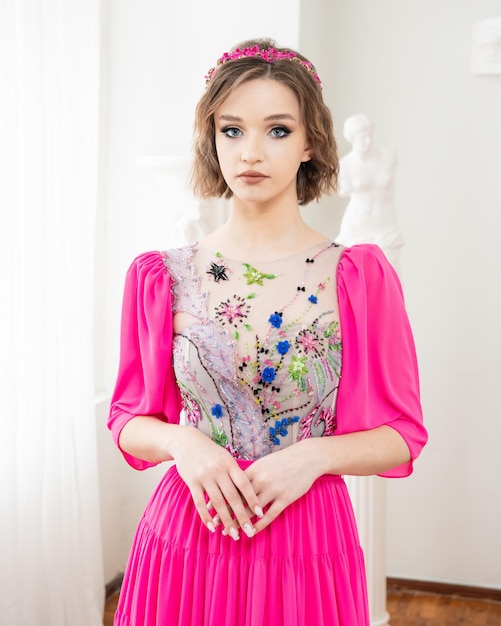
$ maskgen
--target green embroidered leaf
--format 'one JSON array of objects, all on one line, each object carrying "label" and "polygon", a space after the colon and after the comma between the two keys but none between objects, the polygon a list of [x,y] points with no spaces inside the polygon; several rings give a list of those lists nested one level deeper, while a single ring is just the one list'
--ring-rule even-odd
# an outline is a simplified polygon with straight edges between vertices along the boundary
[{"label": "green embroidered leaf", "polygon": [[243,263],[243,264],[247,271],[243,273],[244,279],[246,277],[247,285],[256,284],[263,286],[263,279],[272,279],[276,278],[276,275],[263,273],[247,263]]},{"label": "green embroidered leaf", "polygon": [[222,258],[222,254],[220,252],[216,252],[215,255],[217,258]]},{"label": "green embroidered leaf", "polygon": [[291,362],[288,368],[290,379],[299,382],[304,374],[308,373],[308,369],[306,365],[306,356],[301,356],[293,355],[291,358]]},{"label": "green embroidered leaf", "polygon": [[212,425],[212,435],[214,442],[223,447],[227,446],[228,440],[227,436],[222,429],[213,427]]},{"label": "green embroidered leaf", "polygon": [[244,323],[243,326],[246,330],[251,331],[252,329],[251,325]]},{"label": "green embroidered leaf", "polygon": [[336,321],[332,321],[325,330],[324,335],[325,338],[328,338],[333,335],[336,329],[337,325],[338,325]]},{"label": "green embroidered leaf", "polygon": [[233,334],[233,338],[236,340],[240,339],[239,338],[239,334],[238,331],[235,330]]},{"label": "green embroidered leaf", "polygon": [[247,299],[253,299],[258,295],[254,292],[252,293],[247,295],[246,298]]}]

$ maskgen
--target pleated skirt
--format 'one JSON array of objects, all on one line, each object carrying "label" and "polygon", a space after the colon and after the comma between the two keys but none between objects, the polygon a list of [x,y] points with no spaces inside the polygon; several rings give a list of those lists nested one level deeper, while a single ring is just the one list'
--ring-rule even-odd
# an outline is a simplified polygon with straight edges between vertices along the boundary
[{"label": "pleated skirt", "polygon": [[[197,515],[189,491],[173,465],[166,473],[154,493],[138,526],[127,565],[114,623],[115,626],[369,626],[369,620],[363,551],[360,546],[351,504],[344,481],[340,476],[321,476],[313,485],[308,493],[293,503],[265,529],[250,539],[241,531],[239,542],[222,535],[220,528],[211,534]],[[243,468],[250,462],[239,462]]]}]

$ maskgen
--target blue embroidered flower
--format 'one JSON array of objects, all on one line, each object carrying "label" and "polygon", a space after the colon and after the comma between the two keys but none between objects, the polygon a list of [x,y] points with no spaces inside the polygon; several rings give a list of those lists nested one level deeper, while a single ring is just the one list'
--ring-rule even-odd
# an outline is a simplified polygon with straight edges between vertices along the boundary
[{"label": "blue embroidered flower", "polygon": [[272,326],[279,329],[282,323],[282,314],[277,312],[276,312],[270,316],[268,320],[271,324]]},{"label": "blue embroidered flower", "polygon": [[300,420],[299,416],[295,416],[286,418],[278,419],[274,422],[274,426],[269,428],[269,433],[271,442],[275,445],[280,445],[280,441],[279,437],[285,438],[288,434],[288,428],[291,424],[296,423]]},{"label": "blue embroidered flower", "polygon": [[315,304],[319,301],[318,300],[317,296],[313,295],[310,295],[308,299],[311,303]]},{"label": "blue embroidered flower", "polygon": [[262,375],[262,380],[266,383],[272,382],[275,378],[276,375],[275,370],[273,367],[266,367],[262,372],[261,377]]},{"label": "blue embroidered flower", "polygon": [[211,409],[211,411],[212,415],[218,419],[222,417],[223,412],[222,410],[222,406],[219,404],[215,404]]},{"label": "blue embroidered flower", "polygon": [[279,354],[283,355],[287,353],[290,347],[290,343],[286,340],[278,342],[276,347]]}]

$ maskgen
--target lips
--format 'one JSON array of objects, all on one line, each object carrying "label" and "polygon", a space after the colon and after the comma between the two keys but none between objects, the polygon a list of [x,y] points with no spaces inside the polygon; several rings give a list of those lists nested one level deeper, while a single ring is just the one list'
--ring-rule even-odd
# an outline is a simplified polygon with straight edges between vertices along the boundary
[{"label": "lips", "polygon": [[250,170],[244,172],[238,176],[239,179],[248,184],[257,184],[263,181],[269,177],[257,171]]}]

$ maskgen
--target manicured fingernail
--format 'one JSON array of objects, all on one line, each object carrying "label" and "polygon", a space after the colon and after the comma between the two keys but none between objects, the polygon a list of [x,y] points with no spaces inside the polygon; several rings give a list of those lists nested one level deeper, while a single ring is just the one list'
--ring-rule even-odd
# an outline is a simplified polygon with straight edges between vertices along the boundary
[{"label": "manicured fingernail", "polygon": [[213,519],[212,521],[215,527],[219,526],[221,522],[220,517],[216,515]]},{"label": "manicured fingernail", "polygon": [[258,506],[255,506],[254,509],[255,514],[260,518],[262,518],[264,514],[262,508]]},{"label": "manicured fingernail", "polygon": [[211,501],[209,499],[206,505],[208,510],[212,509],[213,508],[212,505]]},{"label": "manicured fingernail", "polygon": [[238,531],[233,527],[231,527],[229,531],[229,533],[233,539],[234,540],[236,541],[240,539]]},{"label": "manicured fingernail", "polygon": [[222,531],[222,535],[225,536],[228,534],[227,530],[224,528]]},{"label": "manicured fingernail", "polygon": [[249,524],[248,523],[244,525],[243,529],[245,533],[249,538],[253,537],[255,533],[255,529]]},{"label": "manicured fingernail", "polygon": [[212,521],[208,521],[210,522],[207,522],[207,526],[210,532],[213,533],[215,532],[215,527]]}]

